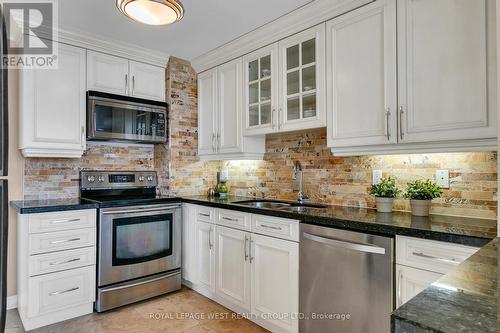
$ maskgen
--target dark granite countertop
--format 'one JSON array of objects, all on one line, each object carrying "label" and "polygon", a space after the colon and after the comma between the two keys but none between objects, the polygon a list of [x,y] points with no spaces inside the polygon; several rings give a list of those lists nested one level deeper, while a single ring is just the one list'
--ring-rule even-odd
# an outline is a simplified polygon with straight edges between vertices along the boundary
[{"label": "dark granite countertop", "polygon": [[497,221],[490,219],[482,219],[437,215],[432,215],[428,217],[416,217],[407,212],[379,213],[373,209],[339,206],[329,206],[323,209],[307,209],[303,212],[299,213],[273,209],[258,208],[241,205],[236,202],[253,198],[237,197],[228,197],[227,199],[211,198],[204,196],[182,197],[183,202],[237,210],[247,212],[300,220],[305,223],[384,235],[402,235],[456,243],[472,246],[481,247],[497,236]]},{"label": "dark granite countertop", "polygon": [[89,201],[79,198],[68,198],[66,199],[57,199],[35,200],[25,200],[11,201],[10,205],[20,213],[23,214],[28,214],[49,212],[62,211],[74,210],[89,209],[98,209],[98,204],[94,202]]},{"label": "dark granite countertop", "polygon": [[498,258],[498,238],[489,243],[460,265],[395,311],[392,316],[393,331],[397,333],[408,333],[433,332],[440,333],[479,332],[483,333],[492,332],[500,332],[497,319],[498,303],[500,296],[498,288],[499,276],[497,272]]}]

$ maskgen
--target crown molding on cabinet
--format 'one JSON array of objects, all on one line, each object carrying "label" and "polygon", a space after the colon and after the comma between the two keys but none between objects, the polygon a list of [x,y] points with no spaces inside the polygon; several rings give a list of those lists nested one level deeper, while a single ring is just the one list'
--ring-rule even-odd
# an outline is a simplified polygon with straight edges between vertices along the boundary
[{"label": "crown molding on cabinet", "polygon": [[241,56],[278,41],[296,33],[309,28],[367,4],[376,0],[316,0],[294,11],[260,27],[234,40],[227,43],[196,58],[192,59],[191,63],[194,69],[199,73]]},{"label": "crown molding on cabinet", "polygon": [[[109,54],[149,64],[165,68],[170,55],[168,54],[126,43],[114,41],[105,38],[105,37],[80,31],[60,29],[55,33],[56,41],[67,44],[80,47],[91,50]],[[52,39],[52,35],[40,33],[41,37]]]}]

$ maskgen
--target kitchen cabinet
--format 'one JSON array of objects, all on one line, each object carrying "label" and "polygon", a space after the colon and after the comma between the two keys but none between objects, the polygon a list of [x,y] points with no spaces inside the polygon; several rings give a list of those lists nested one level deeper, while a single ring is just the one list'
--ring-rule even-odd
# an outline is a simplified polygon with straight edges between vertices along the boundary
[{"label": "kitchen cabinet", "polygon": [[396,2],[392,0],[381,0],[329,21],[326,26],[327,32],[327,74],[328,96],[327,105],[330,115],[328,122],[328,142],[330,147],[346,147],[364,145],[384,145],[397,143],[396,52]]},{"label": "kitchen cabinet", "polygon": [[244,57],[245,74],[244,79],[244,97],[245,135],[260,135],[275,132],[283,132],[307,129],[326,126],[325,89],[325,48],[325,24],[320,24],[269,46],[256,51]]},{"label": "kitchen cabinet", "polygon": [[399,307],[431,285],[444,275],[437,273],[405,266],[401,265],[396,265],[397,291],[397,295],[396,306]]},{"label": "kitchen cabinet", "polygon": [[198,128],[199,132],[198,153],[200,159],[208,160],[255,159],[262,159],[265,149],[265,138],[243,137],[242,129],[241,100],[242,86],[241,73],[241,58],[233,61],[199,74],[198,79]]},{"label": "kitchen cabinet", "polygon": [[214,236],[215,226],[205,222],[197,221],[195,231],[196,274],[195,283],[197,287],[196,290],[208,297],[212,297],[215,292],[215,259]]},{"label": "kitchen cabinet", "polygon": [[478,248],[456,244],[415,238],[402,236],[396,236],[396,305],[399,307],[435,282],[447,273],[455,268],[478,250]]},{"label": "kitchen cabinet", "polygon": [[403,0],[396,5],[396,0],[384,0],[372,3],[327,22],[327,67],[328,145],[337,156],[374,154],[494,150],[497,142],[496,87],[496,37],[494,7],[494,0],[464,1]]},{"label": "kitchen cabinet", "polygon": [[250,300],[250,284],[251,280],[250,269],[250,233],[243,231],[221,226],[216,226],[216,294],[219,301],[226,306],[239,311],[249,312],[251,307]]},{"label": "kitchen cabinet", "polygon": [[194,283],[196,275],[196,254],[194,250],[196,247],[196,228],[197,218],[196,220],[197,213],[196,206],[189,204],[182,204],[182,211],[183,220],[182,225],[182,273],[182,279],[190,283]]},{"label": "kitchen cabinet", "polygon": [[20,74],[20,131],[19,135],[21,153],[26,157],[54,157],[81,158],[86,146],[86,128],[85,124],[86,112],[86,53],[85,49],[60,43],[58,47],[58,69],[51,70],[45,69],[21,69]]},{"label": "kitchen cabinet", "polygon": [[165,101],[165,69],[160,67],[138,62],[123,58],[94,51],[87,50],[87,89],[103,92],[160,101]]},{"label": "kitchen cabinet", "polygon": [[25,329],[30,330],[80,316],[92,313],[95,298],[96,250],[96,209],[81,210],[32,214],[18,214],[17,245],[17,267],[18,311]]},{"label": "kitchen cabinet", "polygon": [[[252,292],[252,313],[256,315],[260,318],[264,317],[268,314],[298,314],[299,307],[298,300],[298,288],[299,260],[298,243],[274,238],[266,236],[253,234],[251,241],[251,247],[250,260],[252,263],[252,284],[251,288]],[[298,320],[292,316],[285,316],[273,318],[268,318],[263,326],[274,332],[278,331],[289,332],[298,332]],[[270,324],[274,326],[265,325]]]}]

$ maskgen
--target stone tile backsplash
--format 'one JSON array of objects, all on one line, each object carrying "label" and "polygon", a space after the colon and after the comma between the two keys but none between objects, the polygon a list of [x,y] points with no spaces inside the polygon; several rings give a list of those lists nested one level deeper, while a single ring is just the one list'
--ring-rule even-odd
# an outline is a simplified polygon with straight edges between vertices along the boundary
[{"label": "stone tile backsplash", "polygon": [[[216,172],[226,166],[229,170],[229,194],[295,200],[297,195],[297,182],[292,180],[293,161],[299,160],[304,168],[304,190],[315,201],[338,205],[374,207],[374,200],[366,191],[371,182],[372,169],[382,170],[385,176],[394,176],[402,188],[408,180],[432,178],[437,169],[448,169],[450,173],[450,189],[445,190],[443,198],[433,201],[432,213],[453,215],[495,218],[497,214],[497,154],[493,152],[350,157],[335,157],[326,146],[326,128],[282,134],[268,135],[266,139],[266,153],[264,161],[200,161],[197,156],[197,89],[196,74],[189,62],[171,57],[167,69],[166,92],[169,105],[169,143],[162,145],[135,145],[100,143],[89,143],[87,151],[81,159],[40,159],[30,158],[25,160],[24,183],[24,199],[73,197],[78,195],[79,169],[130,170],[157,170],[162,195],[197,195],[206,193],[209,187],[215,185]],[[408,200],[398,199],[395,203],[396,210],[409,210]]]}]

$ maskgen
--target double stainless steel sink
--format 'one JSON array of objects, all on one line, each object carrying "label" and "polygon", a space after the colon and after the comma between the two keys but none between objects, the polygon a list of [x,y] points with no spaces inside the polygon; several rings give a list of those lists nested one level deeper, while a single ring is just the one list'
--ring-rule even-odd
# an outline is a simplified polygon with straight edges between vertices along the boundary
[{"label": "double stainless steel sink", "polygon": [[312,209],[323,209],[328,206],[316,204],[303,203],[282,201],[266,200],[245,200],[243,201],[236,201],[232,203],[237,204],[258,208],[273,209],[283,211],[296,212],[298,213],[305,212]]}]

